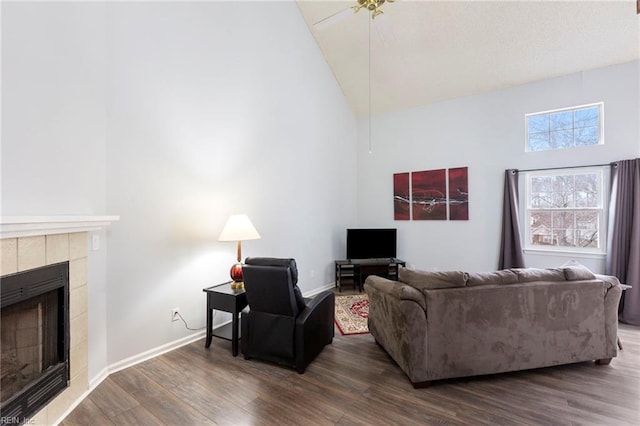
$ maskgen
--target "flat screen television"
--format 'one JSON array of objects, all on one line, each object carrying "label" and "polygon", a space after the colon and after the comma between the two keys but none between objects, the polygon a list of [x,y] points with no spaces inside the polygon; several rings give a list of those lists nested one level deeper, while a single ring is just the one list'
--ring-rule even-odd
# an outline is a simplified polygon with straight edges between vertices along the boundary
[{"label": "flat screen television", "polygon": [[346,247],[347,253],[347,259],[373,259],[396,258],[397,229],[377,228],[375,229],[347,229]]}]

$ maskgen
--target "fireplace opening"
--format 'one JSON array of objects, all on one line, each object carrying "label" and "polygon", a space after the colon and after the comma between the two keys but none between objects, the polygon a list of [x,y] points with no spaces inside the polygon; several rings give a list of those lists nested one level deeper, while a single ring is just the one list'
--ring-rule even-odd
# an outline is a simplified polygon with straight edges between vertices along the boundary
[{"label": "fireplace opening", "polygon": [[69,302],[68,261],[56,264],[10,275],[0,278],[0,362],[0,381],[1,411],[0,424],[24,423],[69,385]]}]

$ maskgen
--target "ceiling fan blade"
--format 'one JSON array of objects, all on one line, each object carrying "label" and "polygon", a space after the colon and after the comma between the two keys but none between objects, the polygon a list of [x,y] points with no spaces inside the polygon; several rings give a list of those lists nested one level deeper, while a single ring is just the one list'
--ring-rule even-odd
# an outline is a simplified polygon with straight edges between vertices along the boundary
[{"label": "ceiling fan blade", "polygon": [[355,12],[351,6],[346,8],[332,14],[314,23],[312,26],[318,30],[322,30],[330,27],[352,15]]}]

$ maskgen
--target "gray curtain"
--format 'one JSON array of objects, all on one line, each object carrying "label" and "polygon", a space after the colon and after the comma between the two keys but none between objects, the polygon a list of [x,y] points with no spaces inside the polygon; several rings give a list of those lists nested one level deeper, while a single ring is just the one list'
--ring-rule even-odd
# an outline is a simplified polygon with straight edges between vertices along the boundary
[{"label": "gray curtain", "polygon": [[502,230],[501,245],[498,269],[516,268],[520,268],[524,267],[524,262],[520,234],[518,207],[519,198],[518,193],[518,170],[513,169],[509,169],[505,171]]},{"label": "gray curtain", "polygon": [[621,282],[632,286],[632,288],[624,292],[621,320],[629,324],[640,325],[640,158],[620,161],[611,165],[611,178],[612,186],[609,219],[609,229],[607,249],[606,270],[607,274],[616,276]]}]

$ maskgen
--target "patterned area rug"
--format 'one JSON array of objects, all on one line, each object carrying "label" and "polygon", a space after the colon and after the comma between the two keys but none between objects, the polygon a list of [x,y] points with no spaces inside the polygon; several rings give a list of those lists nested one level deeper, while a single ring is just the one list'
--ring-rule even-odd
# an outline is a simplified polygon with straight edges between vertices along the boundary
[{"label": "patterned area rug", "polygon": [[358,294],[354,295],[336,295],[335,300],[335,322],[342,335],[361,334],[365,334],[369,332],[367,322],[369,307],[369,301],[366,294]]}]

